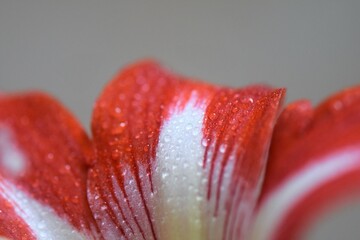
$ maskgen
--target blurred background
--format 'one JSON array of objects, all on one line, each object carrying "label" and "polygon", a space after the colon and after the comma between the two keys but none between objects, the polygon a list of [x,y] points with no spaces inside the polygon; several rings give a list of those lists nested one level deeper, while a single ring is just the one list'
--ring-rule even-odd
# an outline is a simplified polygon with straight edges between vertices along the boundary
[{"label": "blurred background", "polygon": [[87,0],[15,0],[0,0],[0,91],[13,91],[39,89],[49,92],[61,100],[81,121],[88,128],[93,104],[103,87],[119,69],[130,63],[145,57],[154,57],[176,72],[223,85],[238,86],[259,82],[288,88],[288,101],[300,98],[309,98],[316,103],[332,92],[360,82],[360,0],[304,0],[300,1],[284,0],[225,0],[221,1],[209,0],[155,0],[151,1]]},{"label": "blurred background", "polygon": [[[240,86],[259,82],[288,88],[288,101],[300,98],[310,98],[315,104],[331,93],[348,86],[360,83],[360,0],[224,0],[220,1],[210,0],[155,0],[151,1],[87,0],[0,0],[0,91],[20,91],[34,89],[44,90],[52,94],[62,101],[80,120],[88,130],[93,103],[103,87],[119,69],[132,62],[149,56],[159,60],[178,73],[215,83],[232,86]],[[314,231],[305,238],[312,239],[339,239],[332,237],[347,231],[348,223],[359,223],[348,217],[360,215],[340,214],[345,211],[355,212],[349,209],[341,210],[337,216],[327,216],[326,231]],[[338,227],[343,224],[343,232]]]}]

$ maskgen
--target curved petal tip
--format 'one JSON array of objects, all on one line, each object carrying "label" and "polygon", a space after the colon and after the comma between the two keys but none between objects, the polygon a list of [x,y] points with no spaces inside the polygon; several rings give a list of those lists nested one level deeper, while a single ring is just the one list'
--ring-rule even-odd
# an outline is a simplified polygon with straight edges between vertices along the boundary
[{"label": "curved petal tip", "polygon": [[244,233],[260,190],[271,133],[280,108],[284,94],[284,89],[274,89],[264,86],[256,86],[237,89],[222,88],[191,80],[171,73],[154,62],[146,62],[131,66],[119,74],[105,89],[96,104],[93,117],[93,132],[96,150],[96,159],[89,175],[89,184],[88,195],[91,208],[105,238],[143,239],[239,239]]}]

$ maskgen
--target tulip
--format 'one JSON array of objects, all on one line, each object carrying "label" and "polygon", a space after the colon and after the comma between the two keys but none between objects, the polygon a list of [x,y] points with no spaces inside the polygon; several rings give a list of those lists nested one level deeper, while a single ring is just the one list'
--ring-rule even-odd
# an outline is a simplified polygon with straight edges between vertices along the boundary
[{"label": "tulip", "polygon": [[324,212],[332,211],[332,207],[352,197],[359,197],[360,149],[360,88],[354,88],[334,96],[315,109],[306,101],[293,103],[281,110],[286,90],[257,85],[236,89],[216,86],[174,74],[153,61],[143,61],[130,66],[121,72],[107,85],[94,106],[91,139],[67,110],[54,99],[42,93],[0,94],[0,237],[12,239],[218,239],[287,239],[300,239]]}]

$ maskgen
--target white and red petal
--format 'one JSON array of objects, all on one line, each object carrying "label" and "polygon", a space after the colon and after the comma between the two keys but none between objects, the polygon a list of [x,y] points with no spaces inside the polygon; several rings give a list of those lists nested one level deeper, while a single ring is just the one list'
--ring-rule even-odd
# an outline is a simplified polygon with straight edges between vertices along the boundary
[{"label": "white and red petal", "polygon": [[87,165],[92,154],[90,141],[80,126],[68,112],[56,101],[40,93],[13,95],[1,95],[0,100],[0,216],[1,222],[0,235],[14,239],[90,239],[98,236],[98,231],[87,201],[86,191]]},{"label": "white and red petal", "polygon": [[116,77],[106,88],[98,100],[94,111],[92,127],[96,152],[96,158],[89,173],[89,185],[88,194],[90,206],[105,238],[111,239],[242,239],[260,190],[272,130],[284,93],[283,89],[274,90],[264,86],[256,86],[239,89],[219,88],[171,74],[156,63],[149,61],[131,66]]},{"label": "white and red petal", "polygon": [[[270,152],[268,167],[258,213],[255,222],[253,233],[253,239],[307,239],[307,234],[326,221],[324,216],[329,216],[340,208],[344,208],[351,202],[360,200],[360,87],[355,87],[344,91],[330,98],[314,110],[307,101],[296,102],[288,106],[281,115],[275,129]],[[355,227],[355,232],[359,233]]]},{"label": "white and red petal", "polygon": [[0,193],[0,239],[5,238],[5,237],[11,239],[27,239],[29,240],[36,239],[32,232],[30,228],[24,221],[16,212],[13,205],[10,201],[6,199]]}]

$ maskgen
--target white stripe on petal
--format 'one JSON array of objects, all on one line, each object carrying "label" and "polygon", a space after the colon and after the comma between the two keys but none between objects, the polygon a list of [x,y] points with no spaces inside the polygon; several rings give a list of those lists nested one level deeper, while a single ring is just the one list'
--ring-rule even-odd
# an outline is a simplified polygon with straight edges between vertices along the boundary
[{"label": "white stripe on petal", "polygon": [[71,240],[89,239],[84,235],[71,226],[67,221],[59,217],[52,209],[48,207],[43,205],[20,190],[17,187],[10,183],[5,181],[0,181],[0,195],[13,204],[15,212],[27,223],[29,227],[32,231],[36,238],[40,240],[62,240],[73,239]]},{"label": "white stripe on petal", "polygon": [[194,102],[190,101],[181,112],[175,111],[168,120],[164,121],[160,134],[156,158],[156,166],[154,166],[153,179],[155,188],[154,197],[156,225],[159,239],[204,239],[205,234],[204,223],[204,206],[206,203],[205,194],[206,182],[207,178],[202,167],[204,152],[204,148],[201,144],[204,112],[205,107],[195,106]]},{"label": "white stripe on petal", "polygon": [[278,230],[278,226],[286,215],[286,213],[308,194],[323,184],[350,170],[355,166],[360,164],[359,159],[360,151],[356,149],[346,149],[346,150],[333,154],[319,161],[318,161],[302,170],[275,190],[262,205],[255,220],[252,235],[250,239],[257,240],[263,240],[272,239],[273,234]]},{"label": "white stripe on petal", "polygon": [[3,126],[0,126],[0,165],[3,169],[12,174],[16,176],[25,171],[26,165],[26,161],[25,157],[15,144],[12,137],[11,131],[7,128]]}]

